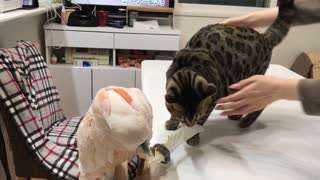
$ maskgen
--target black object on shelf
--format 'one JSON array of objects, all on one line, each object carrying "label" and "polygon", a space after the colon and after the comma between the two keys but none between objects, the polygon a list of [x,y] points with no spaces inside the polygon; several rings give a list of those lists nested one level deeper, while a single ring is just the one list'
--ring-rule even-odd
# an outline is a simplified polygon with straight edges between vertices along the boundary
[{"label": "black object on shelf", "polygon": [[23,0],[23,4],[22,8],[25,9],[31,9],[38,8],[39,7],[39,3],[38,0]]},{"label": "black object on shelf", "polygon": [[125,20],[110,20],[112,21],[107,21],[107,26],[117,28],[123,28],[126,24]]},{"label": "black object on shelf", "polygon": [[82,11],[77,9],[77,10],[71,13],[70,14],[68,20],[68,26],[73,26],[90,27],[96,27],[97,25],[96,17],[90,12]]}]

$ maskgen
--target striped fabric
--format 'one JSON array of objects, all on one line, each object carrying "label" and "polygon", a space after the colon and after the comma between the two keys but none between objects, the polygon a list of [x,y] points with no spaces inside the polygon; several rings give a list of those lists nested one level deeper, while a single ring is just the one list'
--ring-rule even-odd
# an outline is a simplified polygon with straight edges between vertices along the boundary
[{"label": "striped fabric", "polygon": [[[62,179],[78,179],[79,175],[79,168],[78,153],[76,141],[76,132],[82,118],[76,117],[66,119],[63,114],[61,107],[59,95],[45,61],[34,44],[26,41],[20,41],[17,47],[9,49],[0,49],[0,102],[5,105],[20,131],[25,138],[27,144],[37,160],[51,173]],[[129,179],[135,179],[138,159],[136,156],[129,164]]]},{"label": "striped fabric", "polygon": [[77,130],[82,119],[82,117],[73,117],[66,120],[53,125],[52,124],[52,128],[48,131],[48,139],[53,142],[59,145],[63,146],[67,146],[76,148],[77,147],[76,134]]},{"label": "striped fabric", "polygon": [[136,157],[133,157],[131,161],[128,164],[128,169],[129,179],[131,180],[135,180],[138,172],[138,166],[140,162],[140,160],[138,156],[134,156]]},{"label": "striped fabric", "polygon": [[9,49],[0,49],[0,97],[7,108],[9,113],[13,118],[25,138],[29,148],[40,162],[52,173],[64,179],[77,179],[79,174],[78,159],[78,153],[76,149],[66,146],[61,146],[49,140],[46,135],[52,124],[66,121],[61,108],[59,96],[57,90],[54,85],[46,64],[38,49],[31,43],[22,40],[17,47]]}]

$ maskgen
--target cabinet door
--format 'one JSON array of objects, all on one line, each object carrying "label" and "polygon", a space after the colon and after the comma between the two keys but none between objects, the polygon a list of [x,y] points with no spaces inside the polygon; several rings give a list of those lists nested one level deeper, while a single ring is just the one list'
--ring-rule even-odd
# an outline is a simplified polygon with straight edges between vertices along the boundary
[{"label": "cabinet door", "polygon": [[59,90],[62,106],[66,117],[77,116],[81,116],[85,115],[88,110],[90,106],[92,97],[91,96],[91,69],[80,68],[69,66],[68,67],[62,66],[50,66],[49,68],[52,75],[57,88]]},{"label": "cabinet door", "polygon": [[136,69],[136,88],[142,89],[142,80],[141,77],[142,79],[141,74],[141,69]]},{"label": "cabinet door", "polygon": [[93,71],[92,75],[93,87],[93,98],[94,98],[97,91],[101,88],[109,86],[133,87],[135,87],[135,69],[133,68],[93,68],[92,71]]}]

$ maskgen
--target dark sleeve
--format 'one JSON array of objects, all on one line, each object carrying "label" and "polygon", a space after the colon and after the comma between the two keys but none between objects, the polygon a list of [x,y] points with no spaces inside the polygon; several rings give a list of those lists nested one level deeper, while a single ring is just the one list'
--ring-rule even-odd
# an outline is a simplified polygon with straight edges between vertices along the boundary
[{"label": "dark sleeve", "polygon": [[298,85],[298,88],[300,99],[302,103],[304,109],[307,114],[312,115],[320,115],[320,80],[305,79],[300,81]]},{"label": "dark sleeve", "polygon": [[295,0],[294,4],[295,4],[296,11],[293,20],[293,24],[295,25],[299,25],[310,24],[320,22],[320,0]]}]

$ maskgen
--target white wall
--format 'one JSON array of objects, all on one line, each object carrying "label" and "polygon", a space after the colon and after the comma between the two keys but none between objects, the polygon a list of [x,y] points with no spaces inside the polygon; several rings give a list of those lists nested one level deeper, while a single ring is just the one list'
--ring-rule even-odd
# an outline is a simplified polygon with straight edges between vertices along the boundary
[{"label": "white wall", "polygon": [[[285,40],[277,47],[274,50],[272,59],[272,63],[279,64],[283,65],[290,68],[292,64],[296,58],[302,51],[315,50],[320,50],[320,39],[318,35],[320,34],[320,24],[316,24],[318,25],[313,25],[296,27],[292,28]],[[226,18],[217,18],[205,16],[197,15],[199,16],[181,15],[176,15],[174,18],[174,23],[176,28],[180,29],[182,34],[181,33],[180,48],[184,47],[186,43],[193,34],[202,27],[206,25],[221,22]]]},{"label": "white wall", "polygon": [[44,40],[43,25],[47,16],[44,14],[41,15],[33,16],[9,21],[4,23],[0,23],[0,47],[3,48],[7,48],[11,47],[16,46],[18,40],[28,40],[33,42],[39,47],[41,47],[41,50],[44,55]]},{"label": "white wall", "polygon": [[[320,24],[317,25],[313,25],[297,27],[292,28],[289,34],[283,42],[279,46],[275,48],[272,59],[272,63],[280,64],[290,68],[295,59],[302,51],[315,50],[320,50],[320,38],[317,37],[320,32]],[[15,20],[5,23],[0,23],[0,47],[11,47],[16,45],[16,41],[23,39],[32,41],[41,47],[42,53],[44,55],[44,36],[42,28],[45,21],[46,15],[42,15],[34,16],[26,18]],[[180,12],[174,16],[174,26],[181,30],[181,34],[180,47],[182,48],[193,34],[202,27],[208,24],[222,22],[229,13],[224,13],[221,17],[219,15],[223,9],[216,10],[214,9],[209,9],[212,13],[206,13],[199,8],[198,14],[195,6],[192,12],[186,15]],[[233,11],[232,15],[244,13],[245,12],[238,13]],[[213,18],[218,17],[220,18]]]},{"label": "white wall", "polygon": [[320,49],[320,40],[319,36],[320,30],[320,24],[315,24],[313,25],[312,25],[296,27],[291,28],[291,29],[288,35],[280,45],[274,49],[272,60],[272,63],[280,64],[285,66],[290,68],[292,64],[301,52],[306,51],[312,51],[316,50],[319,51]]}]

